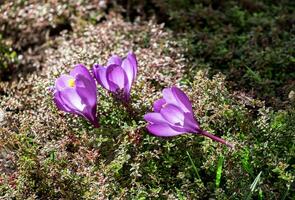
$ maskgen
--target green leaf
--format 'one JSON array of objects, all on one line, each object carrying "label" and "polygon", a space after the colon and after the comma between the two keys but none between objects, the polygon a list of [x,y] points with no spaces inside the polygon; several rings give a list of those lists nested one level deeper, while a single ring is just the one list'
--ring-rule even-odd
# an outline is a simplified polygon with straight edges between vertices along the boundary
[{"label": "green leaf", "polygon": [[223,156],[220,156],[218,162],[218,164],[216,174],[216,178],[215,182],[216,188],[219,188],[221,180],[222,173],[222,169],[224,158]]}]

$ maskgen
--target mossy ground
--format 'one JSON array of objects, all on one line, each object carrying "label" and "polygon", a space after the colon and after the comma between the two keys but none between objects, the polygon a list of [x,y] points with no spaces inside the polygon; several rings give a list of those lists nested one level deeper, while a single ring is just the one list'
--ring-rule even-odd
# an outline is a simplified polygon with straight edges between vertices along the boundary
[{"label": "mossy ground", "polygon": [[[93,6],[98,2],[89,0],[77,5],[71,1],[62,1],[66,6],[58,7],[55,1],[4,3],[1,8],[2,23],[14,26],[5,26],[3,44],[13,47],[21,59],[15,62],[9,57],[5,60],[15,73],[4,71],[11,76],[10,81],[0,81],[0,172],[0,195],[2,199],[223,199],[294,199],[295,157],[295,119],[294,98],[286,98],[292,90],[294,74],[290,70],[293,63],[294,31],[288,20],[292,20],[291,1],[283,1],[279,4],[265,1],[253,2],[217,1],[166,1],[140,4],[136,1],[124,11],[124,4],[105,3],[98,12]],[[81,118],[58,111],[53,102],[50,88],[59,75],[70,71],[74,64],[83,63],[90,69],[93,63],[105,64],[109,56],[115,53],[123,57],[130,50],[134,50],[139,62],[138,78],[132,89],[131,110],[124,107],[100,87],[98,109],[101,127],[97,130]],[[150,135],[146,130],[142,116],[152,109],[152,102],[161,97],[161,89],[176,84],[187,93],[192,102],[196,117],[203,128],[235,144],[235,148],[231,149],[198,135],[187,135],[171,138],[160,138]],[[133,9],[148,8],[150,12],[161,10],[155,15],[167,20],[167,27],[138,19],[131,23],[125,19],[133,20]],[[42,32],[51,31],[62,20],[71,27],[50,36]],[[13,24],[7,16],[22,20],[21,24]],[[285,88],[283,97],[277,96],[279,88]],[[29,28],[37,39],[30,40]],[[287,24],[278,30],[280,20]],[[4,47],[9,56],[14,50]],[[254,91],[256,98],[251,97],[250,89]],[[11,9],[8,15],[2,9]],[[49,14],[40,11],[52,10]],[[51,15],[57,17],[49,21]],[[12,29],[20,32],[12,34]],[[269,100],[267,95],[276,100]],[[273,93],[268,92],[274,87]]]}]

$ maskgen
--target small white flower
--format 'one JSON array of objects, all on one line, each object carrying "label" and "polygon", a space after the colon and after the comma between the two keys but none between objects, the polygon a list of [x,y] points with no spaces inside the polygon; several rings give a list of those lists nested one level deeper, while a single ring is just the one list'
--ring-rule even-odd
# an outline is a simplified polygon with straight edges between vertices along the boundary
[{"label": "small white flower", "polygon": [[4,116],[5,116],[4,112],[0,107],[0,124],[4,123]]}]

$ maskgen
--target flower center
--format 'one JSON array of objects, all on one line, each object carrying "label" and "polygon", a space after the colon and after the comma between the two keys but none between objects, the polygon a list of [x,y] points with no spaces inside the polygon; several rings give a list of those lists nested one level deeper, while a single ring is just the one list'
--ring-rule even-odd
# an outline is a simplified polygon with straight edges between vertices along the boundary
[{"label": "flower center", "polygon": [[75,79],[70,79],[68,82],[69,87],[74,87],[75,85]]}]

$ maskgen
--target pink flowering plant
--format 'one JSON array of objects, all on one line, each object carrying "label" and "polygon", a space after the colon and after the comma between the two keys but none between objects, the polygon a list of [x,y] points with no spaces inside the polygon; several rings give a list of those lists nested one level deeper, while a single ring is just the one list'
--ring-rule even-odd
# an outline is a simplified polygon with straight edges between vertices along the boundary
[{"label": "pink flowering plant", "polygon": [[[156,136],[166,137],[170,137],[188,133],[199,134],[208,137],[213,140],[219,142],[233,148],[233,145],[222,139],[206,131],[201,129],[199,124],[194,115],[191,102],[185,93],[177,87],[172,87],[163,89],[163,98],[160,99],[154,102],[153,111],[144,115],[144,119],[148,122],[147,129],[150,133]],[[94,79],[84,65],[79,64],[71,71],[69,75],[61,75],[61,77],[56,80],[54,94],[54,101],[60,110],[78,115],[83,117],[93,124],[94,127],[99,127],[96,111],[97,103],[97,90]],[[137,72],[137,60],[135,54],[130,51],[125,59],[123,59],[116,55],[111,56],[108,61],[107,66],[102,66],[98,64],[94,64],[93,69],[93,74],[98,83],[104,88],[112,93],[126,105],[130,99],[130,90],[136,78]],[[131,110],[130,114],[135,114]]]},{"label": "pink flowering plant", "polygon": [[54,90],[54,101],[57,107],[62,111],[78,115],[83,117],[89,121],[93,126],[97,128],[99,126],[96,114],[97,104],[97,93],[95,81],[85,66],[81,64],[77,64],[74,68],[70,73],[71,74],[66,74],[62,75],[56,80]]},{"label": "pink flowering plant", "polygon": [[123,59],[116,55],[110,57],[106,66],[103,66],[98,64],[94,64],[93,68],[93,72],[94,76],[97,81],[101,86],[115,95],[116,97],[124,102],[128,102],[130,98],[130,91],[133,83],[136,78],[137,72],[137,60],[135,54],[131,52],[129,52],[126,58]]},{"label": "pink flowering plant", "polygon": [[148,123],[147,129],[154,135],[158,136],[167,137],[175,136],[187,133],[191,133],[198,134],[208,137],[215,141],[219,142],[233,148],[233,145],[222,139],[209,133],[206,131],[201,129],[199,124],[195,119],[191,103],[188,97],[183,91],[176,87],[172,87],[170,88],[165,88],[163,91],[163,98],[155,101],[153,106],[154,112],[147,113],[144,118]]}]

